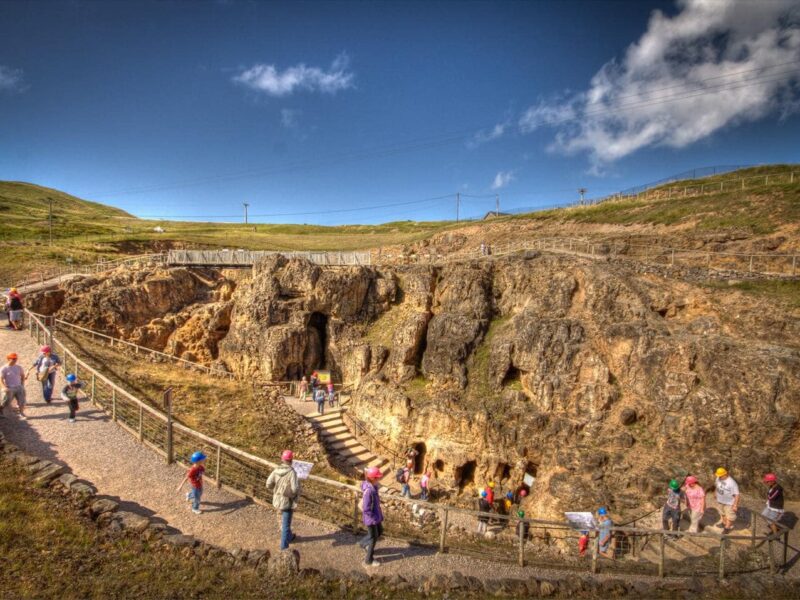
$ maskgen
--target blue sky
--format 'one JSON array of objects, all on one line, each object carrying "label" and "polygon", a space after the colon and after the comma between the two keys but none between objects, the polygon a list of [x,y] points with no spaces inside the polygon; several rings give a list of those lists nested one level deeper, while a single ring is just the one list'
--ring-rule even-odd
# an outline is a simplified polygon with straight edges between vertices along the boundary
[{"label": "blue sky", "polygon": [[327,223],[454,218],[455,199],[424,200],[463,193],[462,216],[475,216],[494,207],[493,193],[500,193],[501,208],[558,204],[575,199],[578,186],[597,196],[705,165],[798,162],[800,35],[797,1],[759,3],[707,2],[597,2],[258,3],[254,2],[0,2],[0,179],[33,182],[120,207],[135,214],[233,221],[249,201],[253,221]]}]

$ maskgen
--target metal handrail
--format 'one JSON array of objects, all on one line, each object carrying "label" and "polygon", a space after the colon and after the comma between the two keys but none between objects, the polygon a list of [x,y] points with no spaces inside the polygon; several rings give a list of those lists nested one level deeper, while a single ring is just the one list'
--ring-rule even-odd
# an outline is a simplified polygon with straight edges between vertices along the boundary
[{"label": "metal handrail", "polygon": [[359,432],[367,437],[371,443],[381,448],[382,452],[376,452],[374,447],[369,444],[364,444],[370,452],[379,456],[388,454],[388,457],[392,459],[393,468],[396,468],[397,463],[403,461],[402,455],[398,453],[376,438],[369,430],[364,422],[352,415],[346,410],[342,410],[342,418],[352,431],[355,437],[359,437]]}]

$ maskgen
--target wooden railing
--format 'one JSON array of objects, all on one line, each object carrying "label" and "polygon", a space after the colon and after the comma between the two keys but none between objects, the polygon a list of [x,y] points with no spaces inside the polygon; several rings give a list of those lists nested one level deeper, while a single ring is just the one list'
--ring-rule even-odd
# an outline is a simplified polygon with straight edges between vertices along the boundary
[{"label": "wooden railing", "polygon": [[70,264],[30,273],[21,280],[15,283],[13,287],[20,288],[43,283],[55,279],[71,275],[86,274],[95,274],[111,270],[123,265],[155,263],[159,264],[163,262],[164,255],[160,253],[155,253],[122,258],[83,265]]},{"label": "wooden railing", "polygon": [[166,260],[167,264],[193,266],[191,265],[206,266],[249,267],[271,256],[280,255],[289,258],[301,258],[318,265],[329,266],[347,266],[370,265],[370,251],[354,252],[316,251],[261,251],[239,250],[171,250],[167,253]]},{"label": "wooden railing", "polygon": [[[202,450],[209,458],[206,472],[209,479],[218,486],[265,504],[271,502],[271,495],[265,487],[265,481],[277,464],[234,447],[194,430],[175,420],[163,411],[140,400],[79,358],[37,315],[26,311],[29,333],[39,343],[47,343],[62,356],[65,371],[73,372],[89,384],[88,395],[92,403],[107,413],[112,421],[170,462],[185,463],[193,451]],[[522,565],[530,564],[599,570],[598,542],[596,538],[589,564],[571,559],[562,552],[549,556],[546,551],[553,538],[572,543],[577,537],[577,532],[569,523],[536,519],[520,519],[515,516],[482,512],[418,500],[392,497],[392,503],[402,514],[387,512],[386,530],[389,535],[436,547],[442,552],[449,550],[496,560],[512,560]],[[360,487],[326,478],[311,475],[304,483],[299,510],[320,519],[356,530],[360,528],[359,519]],[[660,541],[660,559],[656,574],[666,576],[664,549],[666,536],[714,539],[719,543],[718,574],[722,578],[731,571],[725,564],[727,543],[748,540],[752,547],[767,546],[770,573],[779,569],[773,553],[774,543],[783,544],[783,567],[788,563],[788,532],[785,528],[776,534],[756,535],[755,529],[748,535],[677,532],[637,527],[618,526],[613,528],[614,535],[656,536]],[[483,515],[511,529],[521,522],[527,524],[530,532],[526,535],[521,527],[516,535],[489,539],[452,534],[447,524],[455,514],[474,520]],[[617,561],[607,563],[603,570],[642,571],[638,564]],[[407,524],[419,518],[420,509],[438,516],[432,523],[409,528]],[[691,562],[691,575],[700,572],[696,563]]]}]

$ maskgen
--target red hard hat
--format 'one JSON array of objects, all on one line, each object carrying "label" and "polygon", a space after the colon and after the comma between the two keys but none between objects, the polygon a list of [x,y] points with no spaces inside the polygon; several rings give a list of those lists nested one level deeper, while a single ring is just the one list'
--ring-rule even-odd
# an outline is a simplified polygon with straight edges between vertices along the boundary
[{"label": "red hard hat", "polygon": [[696,477],[692,476],[688,476],[685,481],[686,484],[689,485],[695,484],[699,482],[698,481]]},{"label": "red hard hat", "polygon": [[521,489],[519,493],[520,497],[526,497],[528,492],[524,489]]},{"label": "red hard hat", "polygon": [[768,473],[764,475],[763,480],[766,483],[776,482],[778,477],[774,474],[772,473]]},{"label": "red hard hat", "polygon": [[43,353],[51,352],[51,347],[46,345],[40,348],[40,351]]},{"label": "red hard hat", "polygon": [[281,460],[284,461],[292,461],[293,459],[293,453],[292,451],[287,449],[282,452],[281,456]]},{"label": "red hard hat", "polygon": [[365,473],[367,479],[379,479],[383,476],[381,470],[377,467],[369,467]]}]

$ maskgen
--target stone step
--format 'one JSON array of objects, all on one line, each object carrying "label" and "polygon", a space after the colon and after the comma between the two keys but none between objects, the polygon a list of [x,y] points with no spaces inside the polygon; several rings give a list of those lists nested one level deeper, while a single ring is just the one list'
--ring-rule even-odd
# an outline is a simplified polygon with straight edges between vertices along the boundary
[{"label": "stone step", "polygon": [[336,432],[332,432],[328,430],[322,430],[320,434],[326,444],[331,443],[353,439],[355,439],[349,430],[342,431]]},{"label": "stone step", "polygon": [[374,455],[367,449],[362,446],[358,446],[356,447],[335,452],[340,456],[349,460],[354,458],[360,461],[373,459]]},{"label": "stone step", "polygon": [[361,446],[361,444],[358,440],[353,437],[341,441],[337,441],[332,443],[328,445],[329,449],[336,452],[354,447]]},{"label": "stone step", "polygon": [[342,419],[340,410],[332,410],[331,412],[327,412],[321,415],[318,413],[312,413],[308,416],[315,421],[319,423],[327,423],[333,421],[341,420]]},{"label": "stone step", "polygon": [[332,427],[326,427],[323,433],[323,435],[327,434],[332,435],[346,433],[349,435],[352,435],[347,427],[343,424]]}]

